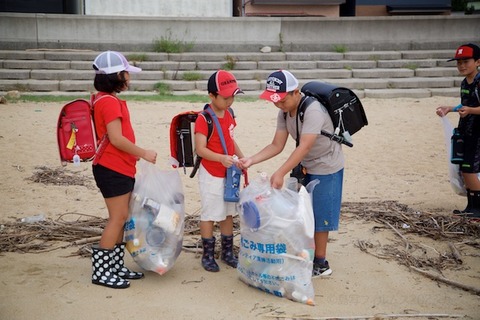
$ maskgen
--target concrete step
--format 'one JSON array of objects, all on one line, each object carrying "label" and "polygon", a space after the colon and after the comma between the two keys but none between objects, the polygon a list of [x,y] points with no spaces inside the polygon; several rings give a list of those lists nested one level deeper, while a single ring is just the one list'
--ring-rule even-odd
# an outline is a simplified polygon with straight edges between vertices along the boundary
[{"label": "concrete step", "polygon": [[[187,94],[193,92],[205,95],[207,78],[216,70],[231,67],[246,95],[258,95],[262,91],[266,77],[275,69],[288,69],[296,75],[301,85],[309,81],[318,80],[349,88],[355,91],[359,96],[382,97],[422,97],[436,95],[459,96],[459,88],[462,78],[458,74],[455,62],[446,61],[454,55],[454,50],[406,50],[400,51],[338,52],[273,52],[269,53],[253,52],[193,52],[172,54],[149,52],[123,52],[132,64],[140,67],[144,70],[138,74],[131,74],[131,91],[143,94],[155,93],[155,89],[159,82],[167,84],[174,94]],[[15,90],[30,92],[63,92],[72,94],[93,91],[93,77],[92,62],[99,52],[87,50],[28,50],[24,51],[0,50],[0,92]],[[187,81],[187,77],[198,77],[199,80]]]},{"label": "concrete step", "polygon": [[[437,67],[435,68],[421,68],[417,69],[397,68],[379,68],[357,69],[321,69],[311,68],[305,69],[287,68],[300,79],[345,79],[354,78],[359,79],[382,78],[401,78],[424,77],[438,78],[443,77],[455,77],[458,73],[456,68]],[[94,76],[93,70],[73,69],[12,69],[6,68],[0,70],[0,79],[28,79],[28,78],[40,80],[93,80]],[[157,71],[145,70],[140,73],[131,75],[132,80],[187,80],[192,78],[198,78],[202,80],[207,80],[210,76],[218,67],[206,70],[161,70]],[[261,69],[254,68],[246,70],[231,70],[238,80],[264,79],[275,69]]]}]

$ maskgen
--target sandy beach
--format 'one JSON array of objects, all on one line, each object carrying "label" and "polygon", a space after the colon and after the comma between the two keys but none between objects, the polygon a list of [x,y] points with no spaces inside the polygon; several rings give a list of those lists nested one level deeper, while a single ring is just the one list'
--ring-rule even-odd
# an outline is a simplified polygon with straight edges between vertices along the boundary
[{"label": "sandy beach", "polygon": [[[238,279],[237,271],[220,262],[221,272],[210,273],[203,270],[198,254],[182,251],[173,268],[164,275],[148,272],[143,280],[131,281],[131,287],[125,290],[115,290],[91,284],[91,259],[72,254],[79,248],[73,246],[41,253],[4,252],[0,254],[0,318],[7,320],[50,319],[322,319],[333,318],[360,319],[383,315],[406,314],[416,315],[416,319],[480,319],[480,296],[472,292],[433,280],[410,269],[396,260],[374,255],[375,249],[402,240],[392,229],[371,220],[360,219],[350,212],[342,212],[340,231],[332,233],[327,256],[334,273],[330,277],[312,279],[315,290],[315,306],[310,306],[274,296],[248,286]],[[396,201],[420,212],[450,216],[453,209],[463,209],[467,199],[455,194],[449,184],[447,155],[441,121],[434,113],[438,105],[457,105],[458,98],[434,97],[423,99],[361,99],[370,124],[353,136],[354,148],[344,147],[346,161],[343,200],[349,203],[377,203],[383,201]],[[80,167],[69,166],[64,168],[89,179],[86,186],[55,186],[29,181],[38,166],[60,168],[55,131],[57,118],[63,103],[11,103],[0,105],[0,149],[2,157],[0,192],[0,224],[15,222],[24,217],[42,213],[52,220],[65,213],[78,213],[107,218],[107,212],[104,202],[93,181],[90,163],[82,163]],[[202,103],[174,102],[133,102],[128,103],[138,144],[158,151],[157,167],[169,170],[169,128],[172,117],[181,111],[202,109]],[[470,243],[476,239],[435,239],[415,234],[404,234],[405,239],[413,244],[422,245],[426,255],[434,257],[450,252],[448,242],[453,243],[462,257],[462,264],[450,265],[440,270],[424,268],[430,272],[475,288],[480,288],[480,250]],[[253,154],[271,141],[275,128],[276,109],[270,102],[236,102],[233,106],[237,117],[236,140],[246,155]],[[192,179],[179,170],[184,187],[186,215],[197,215],[200,208],[197,179]],[[261,172],[272,173],[295,146],[291,138],[283,154],[249,169],[250,180]],[[370,244],[370,253],[360,250],[358,243]],[[127,267],[138,269],[131,257],[127,254]],[[452,124],[458,123],[457,113],[447,115]]]}]

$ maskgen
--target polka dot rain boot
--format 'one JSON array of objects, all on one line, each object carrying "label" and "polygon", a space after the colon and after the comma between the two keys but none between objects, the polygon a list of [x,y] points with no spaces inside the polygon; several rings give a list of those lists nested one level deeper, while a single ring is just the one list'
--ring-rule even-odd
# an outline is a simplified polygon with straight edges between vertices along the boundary
[{"label": "polka dot rain boot", "polygon": [[121,243],[115,245],[112,258],[112,272],[124,279],[129,279],[133,280],[136,279],[140,279],[144,277],[144,274],[141,272],[137,272],[131,271],[126,267],[124,265],[125,243]]},{"label": "polka dot rain boot", "polygon": [[92,247],[92,283],[95,284],[105,286],[111,288],[128,288],[130,284],[127,280],[125,280],[117,275],[112,271],[112,262],[113,250],[99,248],[97,244]]}]

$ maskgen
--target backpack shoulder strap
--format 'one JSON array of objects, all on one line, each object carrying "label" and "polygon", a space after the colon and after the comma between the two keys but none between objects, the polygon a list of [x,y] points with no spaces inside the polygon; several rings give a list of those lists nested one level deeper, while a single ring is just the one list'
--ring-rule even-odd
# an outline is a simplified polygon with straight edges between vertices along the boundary
[{"label": "backpack shoulder strap", "polygon": [[[213,125],[213,121],[211,116],[209,112],[206,111],[206,110],[209,106],[207,103],[204,107],[202,112],[201,113],[205,118],[207,123],[208,129],[207,141],[210,139],[213,133],[214,128]],[[232,108],[228,108],[227,111],[231,114],[234,119],[236,117]]]},{"label": "backpack shoulder strap", "polygon": [[303,123],[306,110],[316,99],[313,97],[309,96],[305,96],[302,100],[298,109],[297,114],[301,122],[302,123]]},{"label": "backpack shoulder strap", "polygon": [[[208,131],[207,137],[207,141],[210,139],[213,133],[214,128],[213,124],[213,120],[211,114],[206,110],[209,106],[210,105],[206,104],[200,114],[204,116],[207,123]],[[189,178],[193,178],[198,170],[201,162],[201,157],[197,155],[194,164],[192,171]],[[229,108],[227,110],[229,111],[233,118],[234,116],[235,118],[234,114],[233,109]]]},{"label": "backpack shoulder strap", "polygon": [[[302,124],[304,120],[304,115],[306,110],[311,103],[313,103],[314,100],[317,100],[314,97],[310,96],[304,96],[301,101],[297,111],[297,115],[298,115],[301,122]],[[283,114],[285,121],[286,119],[287,114],[285,111]]]},{"label": "backpack shoulder strap", "polygon": [[480,96],[479,92],[480,82],[480,72],[475,76],[474,81],[475,86],[474,91],[474,92],[477,98],[477,100],[480,104]]}]

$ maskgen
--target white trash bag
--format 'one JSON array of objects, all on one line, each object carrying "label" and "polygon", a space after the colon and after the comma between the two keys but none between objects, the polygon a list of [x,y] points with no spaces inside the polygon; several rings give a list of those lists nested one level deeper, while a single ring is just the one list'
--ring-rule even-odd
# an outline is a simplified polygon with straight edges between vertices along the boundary
[{"label": "white trash bag", "polygon": [[129,205],[129,217],[126,222],[124,235],[127,249],[136,263],[145,270],[153,271],[162,275],[172,268],[182,249],[184,222],[184,196],[180,176],[176,170],[161,170],[145,160],[139,160],[135,185]]},{"label": "white trash bag", "polygon": [[240,244],[239,261],[237,269],[240,279],[247,284],[280,297],[285,297],[294,301],[314,305],[314,289],[311,281],[314,251],[314,233],[313,212],[310,195],[303,186],[298,193],[287,189],[279,190],[271,188],[268,177],[262,174],[241,191],[238,207],[240,218],[241,239]]}]

